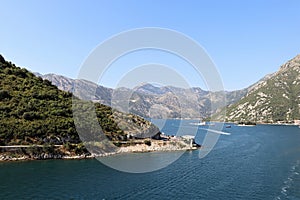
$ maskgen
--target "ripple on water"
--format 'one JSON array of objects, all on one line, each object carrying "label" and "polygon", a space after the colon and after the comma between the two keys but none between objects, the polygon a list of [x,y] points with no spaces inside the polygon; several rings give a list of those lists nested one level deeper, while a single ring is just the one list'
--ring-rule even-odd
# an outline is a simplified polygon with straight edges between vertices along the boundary
[{"label": "ripple on water", "polygon": [[295,180],[295,179],[299,178],[300,166],[300,160],[297,160],[296,162],[291,168],[289,172],[289,174],[286,180],[284,180],[283,185],[281,188],[280,195],[275,198],[276,200],[289,199],[300,199],[300,197],[298,197],[298,198],[291,195],[290,196],[290,192],[291,188],[293,188]]}]

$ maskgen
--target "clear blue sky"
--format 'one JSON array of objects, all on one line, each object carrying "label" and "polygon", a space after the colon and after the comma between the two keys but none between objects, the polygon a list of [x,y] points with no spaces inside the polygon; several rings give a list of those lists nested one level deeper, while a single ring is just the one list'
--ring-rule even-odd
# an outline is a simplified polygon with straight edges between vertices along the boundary
[{"label": "clear blue sky", "polygon": [[[52,73],[61,74],[72,78],[76,78],[81,65],[92,50],[103,41],[113,35],[129,29],[147,27],[159,27],[171,29],[181,32],[191,37],[203,46],[215,63],[223,79],[225,89],[230,90],[244,88],[255,82],[267,74],[276,71],[280,65],[300,53],[300,17],[299,12],[300,0],[288,1],[277,0],[269,1],[252,0],[246,1],[217,1],[211,0],[201,1],[145,0],[70,1],[65,0],[55,1],[28,0],[22,1],[7,0],[1,1],[0,24],[0,52],[7,60],[11,60],[18,65],[40,73]],[[191,78],[192,86],[198,86],[197,81]],[[104,84],[108,86],[115,86],[107,80]]]}]

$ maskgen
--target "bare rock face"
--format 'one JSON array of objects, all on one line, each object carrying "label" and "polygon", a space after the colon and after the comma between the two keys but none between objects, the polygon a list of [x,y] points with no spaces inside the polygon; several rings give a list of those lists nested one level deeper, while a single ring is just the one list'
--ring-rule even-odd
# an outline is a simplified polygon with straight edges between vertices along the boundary
[{"label": "bare rock face", "polygon": [[281,66],[279,70],[276,72],[267,76],[256,84],[252,86],[244,98],[235,104],[228,107],[227,112],[227,120],[232,121],[252,121],[263,122],[292,121],[296,119],[300,119],[300,55],[298,55]]},{"label": "bare rock face", "polygon": [[63,90],[69,92],[73,92],[75,88],[73,87],[77,87],[75,91],[84,91],[84,93],[92,94],[89,96],[94,96],[94,98],[92,99],[88,99],[84,98],[84,94],[77,94],[75,95],[83,99],[96,101],[105,105],[110,106],[111,98],[113,90],[112,89],[101,86],[98,85],[92,82],[85,80],[81,80],[68,78],[60,75],[52,74],[40,75],[42,74],[34,73],[38,76],[39,76],[44,79],[51,81],[53,85],[55,85],[61,90]]},{"label": "bare rock face", "polygon": [[[117,102],[119,105],[123,104],[129,107],[126,111],[146,118],[206,118],[220,109],[224,101],[220,92],[211,92],[203,90],[199,87],[189,88],[181,88],[169,86],[156,86],[146,83],[132,89],[124,88],[119,88],[115,89],[107,88],[85,80],[77,80],[58,75],[52,74],[41,75],[37,74],[39,76],[50,81],[60,89],[71,92],[74,90],[74,87],[78,87],[80,91],[84,91],[89,94],[93,93],[94,99],[88,99],[110,106],[115,99],[124,100],[124,102]],[[248,89],[233,91],[225,91],[225,93],[227,104],[232,104],[238,101],[247,93]],[[82,99],[86,99],[84,94],[74,94]],[[216,107],[212,108],[212,104],[216,105]]]}]

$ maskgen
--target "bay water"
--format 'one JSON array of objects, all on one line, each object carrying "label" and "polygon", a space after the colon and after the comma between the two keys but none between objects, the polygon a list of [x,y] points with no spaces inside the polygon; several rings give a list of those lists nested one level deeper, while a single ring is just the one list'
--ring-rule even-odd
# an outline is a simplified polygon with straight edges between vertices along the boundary
[{"label": "bay water", "polygon": [[[127,173],[118,171],[108,167],[95,159],[75,160],[54,160],[11,162],[0,163],[0,199],[145,199],[205,199],[214,200],[221,199],[225,200],[242,199],[300,199],[300,128],[293,126],[259,125],[252,127],[240,127],[232,124],[231,128],[224,128],[224,132],[230,133],[230,135],[221,135],[215,147],[206,157],[199,159],[199,150],[185,152],[179,159],[162,169],[147,173]],[[163,130],[167,135],[178,131],[179,120],[167,120]],[[188,134],[191,129],[195,129],[190,120],[185,120],[181,125],[183,130]],[[200,128],[197,132],[196,140],[201,142],[205,136],[205,131]],[[126,154],[131,158],[156,154],[157,152],[139,154]],[[170,154],[175,152],[166,152]]]}]

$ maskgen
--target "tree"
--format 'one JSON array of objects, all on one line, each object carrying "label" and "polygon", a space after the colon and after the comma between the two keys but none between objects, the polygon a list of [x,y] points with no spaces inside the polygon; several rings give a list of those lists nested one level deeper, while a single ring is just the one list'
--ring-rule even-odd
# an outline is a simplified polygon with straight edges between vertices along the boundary
[{"label": "tree", "polygon": [[0,90],[0,100],[8,99],[11,98],[11,97],[8,91],[6,90]]}]

